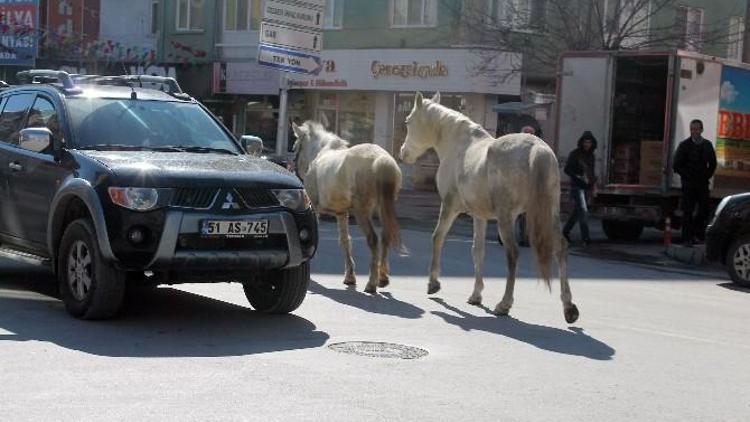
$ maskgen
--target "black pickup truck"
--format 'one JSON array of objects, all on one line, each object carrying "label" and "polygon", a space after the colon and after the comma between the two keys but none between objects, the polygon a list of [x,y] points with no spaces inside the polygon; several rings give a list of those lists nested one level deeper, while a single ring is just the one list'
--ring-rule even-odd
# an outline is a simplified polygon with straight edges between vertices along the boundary
[{"label": "black pickup truck", "polygon": [[182,92],[174,79],[153,77],[81,77],[63,72],[36,70],[18,74],[26,83],[1,90],[0,99],[0,256],[51,267],[57,276],[60,294],[68,311],[75,317],[86,319],[110,318],[119,312],[128,286],[205,282],[240,282],[253,309],[271,313],[286,313],[295,310],[304,300],[309,280],[309,262],[318,247],[317,219],[299,179],[278,165],[246,153],[230,132],[198,102]]}]

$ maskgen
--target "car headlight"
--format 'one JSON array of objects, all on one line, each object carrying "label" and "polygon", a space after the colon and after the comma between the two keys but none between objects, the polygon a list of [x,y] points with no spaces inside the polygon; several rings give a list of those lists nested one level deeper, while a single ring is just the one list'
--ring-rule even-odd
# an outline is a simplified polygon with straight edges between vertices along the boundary
[{"label": "car headlight", "polygon": [[153,188],[112,187],[110,187],[108,191],[112,202],[125,208],[137,211],[147,211],[153,209],[157,206],[159,197],[158,190]]},{"label": "car headlight", "polygon": [[732,196],[728,196],[724,198],[723,198],[716,209],[710,221],[709,225],[713,225],[723,209],[729,202],[731,200]]},{"label": "car headlight", "polygon": [[311,205],[311,202],[305,190],[303,189],[279,189],[273,191],[280,204],[285,207],[297,211],[303,211],[309,209]]}]

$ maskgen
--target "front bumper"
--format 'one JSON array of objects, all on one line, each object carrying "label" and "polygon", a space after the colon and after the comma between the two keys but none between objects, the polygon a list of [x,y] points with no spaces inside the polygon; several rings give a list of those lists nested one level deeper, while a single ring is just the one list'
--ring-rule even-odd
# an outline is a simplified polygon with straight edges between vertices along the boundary
[{"label": "front bumper", "polygon": [[[170,209],[165,212],[163,223],[154,253],[146,262],[136,264],[120,257],[118,266],[126,270],[165,272],[202,272],[206,271],[217,273],[253,272],[296,267],[312,258],[317,247],[317,221],[313,213],[296,214],[283,210],[228,215],[209,211],[203,212]],[[268,239],[247,240],[255,245],[252,247],[234,248],[230,245],[205,240],[201,235],[201,223],[205,220],[240,221],[249,220],[269,220]],[[300,231],[303,227],[311,233],[311,239],[303,243],[300,239]]]}]

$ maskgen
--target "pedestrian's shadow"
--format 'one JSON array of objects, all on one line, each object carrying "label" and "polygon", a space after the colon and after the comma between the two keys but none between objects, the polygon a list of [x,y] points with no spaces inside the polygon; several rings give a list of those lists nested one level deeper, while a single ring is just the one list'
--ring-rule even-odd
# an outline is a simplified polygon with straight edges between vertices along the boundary
[{"label": "pedestrian's shadow", "polygon": [[357,291],[355,286],[349,286],[343,289],[337,289],[329,288],[311,280],[309,286],[308,291],[314,294],[319,294],[341,304],[361,309],[373,313],[395,316],[407,319],[416,319],[421,318],[425,311],[417,306],[396,299],[391,293],[379,291],[376,295],[368,294]]},{"label": "pedestrian's shadow", "polygon": [[481,306],[490,316],[481,317],[470,314],[446,303],[442,298],[430,298],[435,302],[443,306],[454,314],[437,311],[432,311],[431,313],[444,319],[447,323],[455,325],[466,331],[477,330],[504,336],[527,343],[541,349],[564,354],[584,357],[596,360],[611,360],[616,351],[608,345],[585,334],[583,329],[578,328],[562,329],[526,323],[511,317],[498,317],[491,313],[490,309]]}]

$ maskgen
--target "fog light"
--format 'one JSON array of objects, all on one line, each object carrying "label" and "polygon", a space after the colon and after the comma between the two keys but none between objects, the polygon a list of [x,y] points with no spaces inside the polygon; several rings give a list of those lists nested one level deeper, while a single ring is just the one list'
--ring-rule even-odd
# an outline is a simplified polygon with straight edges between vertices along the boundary
[{"label": "fog light", "polygon": [[139,245],[146,241],[147,235],[144,229],[139,227],[134,227],[129,230],[128,235],[128,240],[134,245]]},{"label": "fog light", "polygon": [[299,233],[300,241],[304,243],[308,242],[309,241],[311,237],[311,233],[310,232],[307,228],[302,228]]}]

